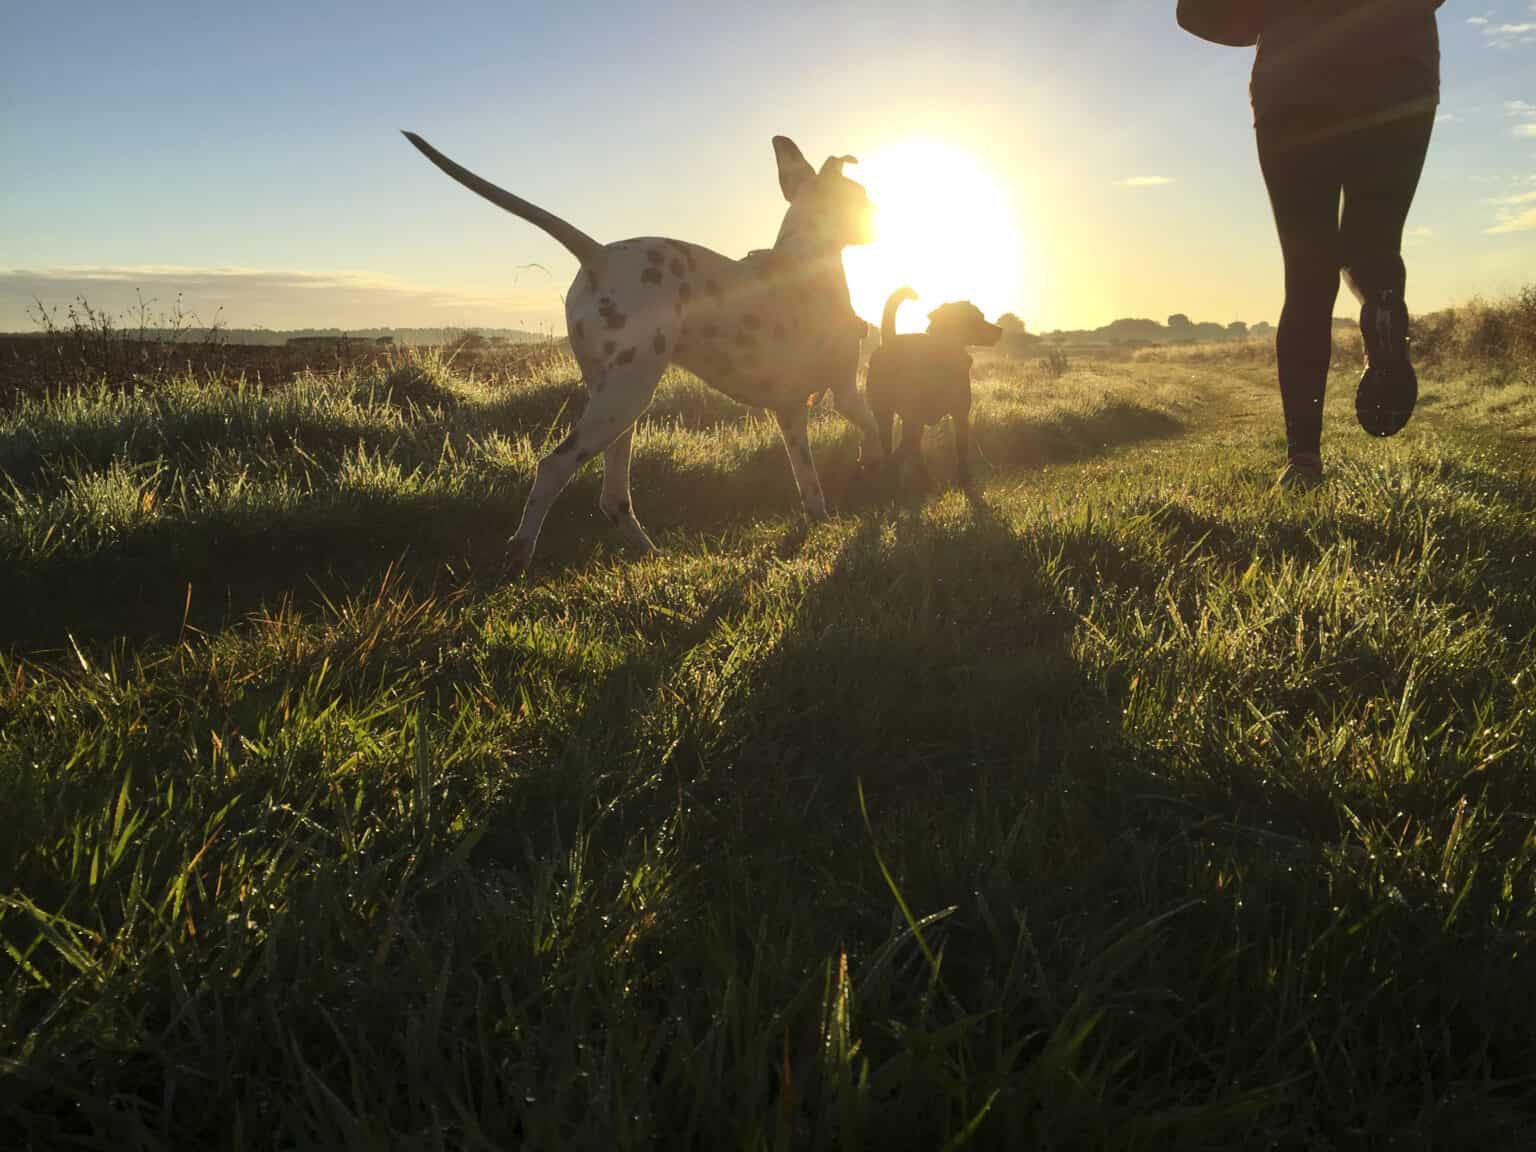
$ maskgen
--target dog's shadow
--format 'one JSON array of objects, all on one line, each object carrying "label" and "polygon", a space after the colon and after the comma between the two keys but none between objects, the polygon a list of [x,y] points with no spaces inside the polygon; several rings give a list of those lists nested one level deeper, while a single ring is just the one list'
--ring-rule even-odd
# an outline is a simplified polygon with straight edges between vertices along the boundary
[{"label": "dog's shadow", "polygon": [[[139,644],[172,639],[189,627],[211,633],[278,602],[315,606],[374,589],[388,572],[396,587],[423,593],[450,588],[480,595],[508,579],[507,546],[529,483],[509,473],[475,489],[365,492],[341,500],[302,502],[273,515],[223,517],[210,523],[163,519],[121,533],[86,554],[63,550],[0,567],[0,599],[29,609],[0,615],[0,650],[31,652],[107,642]],[[726,460],[643,452],[636,455],[633,485],[638,514],[663,547],[688,547],[691,540],[728,537],[759,524],[779,529],[779,548],[795,550],[805,540],[799,495],[782,445],[774,435]],[[610,557],[626,555],[597,507],[602,468],[589,466],[563,494],[543,533],[532,577],[539,579]],[[947,489],[950,479],[942,472],[905,497],[858,463],[857,435],[850,429],[817,449],[818,473],[834,515],[860,517],[920,506]],[[1022,459],[989,451],[997,474],[1038,463],[1078,459],[1113,449],[1112,428],[1095,428],[1091,437],[1075,425],[1059,438],[1037,423]],[[1131,439],[1168,434],[1162,423],[1147,427],[1121,422],[1118,431]]]}]

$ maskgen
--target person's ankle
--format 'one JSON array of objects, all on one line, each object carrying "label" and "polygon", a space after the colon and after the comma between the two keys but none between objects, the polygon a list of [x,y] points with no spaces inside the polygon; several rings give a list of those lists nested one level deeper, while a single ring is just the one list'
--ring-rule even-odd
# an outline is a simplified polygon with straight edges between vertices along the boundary
[{"label": "person's ankle", "polygon": [[1324,482],[1324,474],[1320,454],[1313,452],[1290,453],[1276,481],[1277,487],[1282,489],[1305,491],[1317,488]]}]

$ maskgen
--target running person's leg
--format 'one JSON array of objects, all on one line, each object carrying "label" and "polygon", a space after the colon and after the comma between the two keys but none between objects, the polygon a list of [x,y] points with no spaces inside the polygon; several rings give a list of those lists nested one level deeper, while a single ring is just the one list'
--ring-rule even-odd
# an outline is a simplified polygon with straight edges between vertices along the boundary
[{"label": "running person's leg", "polygon": [[1341,251],[1346,279],[1361,302],[1372,292],[1391,291],[1402,293],[1407,275],[1401,253],[1405,224],[1418,186],[1433,128],[1433,110],[1366,130],[1355,137],[1344,158]]},{"label": "running person's leg", "polygon": [[1430,108],[1359,133],[1346,158],[1341,243],[1345,277],[1361,306],[1361,325],[1368,365],[1357,399],[1357,412],[1363,428],[1377,436],[1393,435],[1407,423],[1417,398],[1417,381],[1408,357],[1408,312],[1405,300],[1406,270],[1401,253],[1403,232],[1424,164],[1434,122],[1434,109]]},{"label": "running person's leg", "polygon": [[1342,182],[1332,142],[1307,141],[1303,124],[1260,122],[1257,133],[1260,162],[1272,205],[1285,268],[1285,301],[1277,337],[1278,370],[1287,435],[1289,477],[1296,467],[1321,476],[1322,410],[1332,349],[1332,316],[1338,292],[1341,263],[1339,208]]}]

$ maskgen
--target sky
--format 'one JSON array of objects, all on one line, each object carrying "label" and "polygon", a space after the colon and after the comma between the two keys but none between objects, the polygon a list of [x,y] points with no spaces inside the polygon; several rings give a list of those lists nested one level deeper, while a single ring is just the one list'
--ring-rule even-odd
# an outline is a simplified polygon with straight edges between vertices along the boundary
[{"label": "sky", "polygon": [[[1037,331],[1184,312],[1199,320],[1276,320],[1281,302],[1279,256],[1254,150],[1246,85],[1253,52],[1205,45],[1176,28],[1172,0],[843,2],[435,3],[122,4],[80,0],[64,7],[0,1],[0,330],[31,330],[34,297],[55,308],[77,296],[116,311],[141,294],[162,310],[180,293],[188,309],[238,327],[491,326],[564,331],[561,300],[576,264],[555,242],[455,185],[410,149],[397,130],[411,127],[465,165],[606,240],[660,233],[737,255],[771,244],[783,211],[769,138],[790,134],[815,164],[831,153],[878,157],[913,137],[936,138],[994,177],[1010,215],[995,244],[972,240],[978,263],[1010,267],[1008,306]],[[1443,82],[1440,120],[1406,241],[1410,303],[1419,311],[1515,290],[1536,271],[1536,0],[1449,1],[1441,11]]]}]

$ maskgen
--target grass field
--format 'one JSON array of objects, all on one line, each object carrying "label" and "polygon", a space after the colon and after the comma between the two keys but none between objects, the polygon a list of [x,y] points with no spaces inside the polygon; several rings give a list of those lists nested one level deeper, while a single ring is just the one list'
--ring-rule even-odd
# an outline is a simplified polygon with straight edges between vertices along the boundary
[{"label": "grass field", "polygon": [[1354,426],[1348,359],[1331,389],[1327,487],[1301,496],[1271,491],[1283,450],[1270,348],[1189,349],[1059,369],[1000,357],[980,365],[977,498],[944,489],[947,433],[931,438],[934,487],[890,503],[854,498],[854,433],[818,414],[813,445],[837,519],[807,530],[773,424],[680,377],[668,379],[637,440],[635,506],[665,554],[632,563],[597,512],[596,465],[558,503],[529,583],[507,585],[500,570],[534,461],[581,402],[572,362],[553,352],[508,381],[417,353],[270,385],[169,378],[9,397],[0,411],[0,1125],[35,1148],[1514,1148],[1536,1133],[1536,390],[1529,359],[1478,360],[1447,342],[1426,364],[1422,410],[1400,439],[1374,443]]}]

